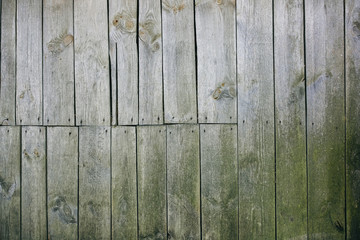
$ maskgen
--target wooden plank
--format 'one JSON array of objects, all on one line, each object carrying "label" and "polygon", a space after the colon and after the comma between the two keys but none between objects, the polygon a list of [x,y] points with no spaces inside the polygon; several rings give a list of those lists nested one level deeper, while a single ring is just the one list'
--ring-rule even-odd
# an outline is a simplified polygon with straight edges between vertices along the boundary
[{"label": "wooden plank", "polygon": [[21,235],[23,239],[47,239],[47,223],[46,214],[47,210],[46,197],[46,128],[42,127],[22,127],[22,151],[21,172],[22,172],[21,181]]},{"label": "wooden plank", "polygon": [[308,213],[309,239],[340,239],[345,237],[345,148],[344,77],[344,10],[343,1],[323,1],[310,1],[305,4],[306,30],[307,93],[308,151]]},{"label": "wooden plank", "polygon": [[139,1],[139,28],[138,32],[139,38],[139,124],[163,124],[163,96],[162,73],[162,49],[161,26],[161,3],[157,0]]},{"label": "wooden plank", "polygon": [[112,74],[113,82],[112,90],[115,91],[115,96],[113,93],[113,99],[115,99],[117,104],[117,109],[113,109],[113,117],[117,116],[119,125],[134,125],[138,124],[138,61],[137,38],[137,1],[129,0],[111,0],[109,3],[109,21],[110,31],[111,53],[110,57]]},{"label": "wooden plank", "polygon": [[20,167],[20,151],[21,147],[20,138],[20,127],[0,127],[0,142],[2,143],[0,146],[0,210],[0,239],[20,239]]},{"label": "wooden plank", "polygon": [[76,125],[110,125],[110,91],[109,68],[108,43],[107,5],[107,0],[78,0],[74,2],[74,17],[75,39],[75,82],[76,104]]},{"label": "wooden plank", "polygon": [[137,128],[137,148],[138,160],[137,164],[138,174],[138,213],[139,239],[167,239],[167,226],[166,203],[166,126],[146,126]]},{"label": "wooden plank", "polygon": [[163,53],[164,95],[165,123],[197,123],[196,80],[195,46],[194,13],[194,2],[191,0],[184,0],[180,1],[174,0],[163,0],[162,4]]},{"label": "wooden plank", "polygon": [[275,113],[276,135],[276,213],[277,235],[277,239],[307,239],[307,192],[306,159],[306,137],[305,86],[304,65],[303,0],[297,0],[289,2],[281,0],[274,1],[274,30],[275,86]]},{"label": "wooden plank", "polygon": [[110,217],[111,213],[110,204],[110,170],[110,127],[81,127],[79,130],[79,239],[109,239],[111,234],[111,224]]},{"label": "wooden plank", "polygon": [[360,234],[360,150],[360,104],[359,106],[360,98],[360,80],[359,82],[360,74],[360,2],[355,0],[347,0],[345,8],[346,19],[345,21],[346,43],[346,151],[346,164],[347,169],[346,188],[347,232],[347,239],[356,239]]},{"label": "wooden plank", "polygon": [[16,105],[15,101],[16,93],[16,74],[15,76],[16,68],[16,42],[15,38],[16,34],[15,20],[16,16],[16,1],[10,0],[1,0],[2,7],[0,11],[1,21],[1,61],[0,96],[0,125],[15,125],[15,117]]},{"label": "wooden plank", "polygon": [[274,129],[274,99],[273,66],[272,9],[272,2],[265,0],[257,1],[243,0],[237,2],[237,33],[238,101],[238,141],[239,173],[239,239],[275,239],[275,177]]},{"label": "wooden plank", "polygon": [[78,128],[70,127],[49,127],[47,130],[47,182],[48,214],[48,238],[53,239],[77,239],[78,217],[78,161]]},{"label": "wooden plank", "polygon": [[49,125],[74,125],[74,76],[73,27],[73,0],[49,0],[44,2],[43,11],[43,55],[43,77],[44,99],[44,124]]},{"label": "wooden plank", "polygon": [[200,186],[199,131],[198,125],[170,125],[167,129],[167,191],[168,213],[168,239],[200,239]]},{"label": "wooden plank", "polygon": [[16,37],[17,41],[16,54],[16,125],[38,125],[43,123],[42,100],[42,28],[42,0],[19,0],[17,3],[17,33]]},{"label": "wooden plank", "polygon": [[112,187],[112,235],[114,239],[137,239],[137,192],[136,169],[136,132],[134,127],[117,127],[112,129]]},{"label": "wooden plank", "polygon": [[201,164],[201,187],[202,221],[202,239],[238,239],[238,183],[237,176],[238,172],[237,151],[237,132],[236,125],[200,125]]},{"label": "wooden plank", "polygon": [[236,97],[236,40],[235,25],[236,21],[235,0],[220,0],[214,1],[196,0],[196,27],[198,70],[198,94],[199,116],[199,122],[204,123],[237,123]]}]

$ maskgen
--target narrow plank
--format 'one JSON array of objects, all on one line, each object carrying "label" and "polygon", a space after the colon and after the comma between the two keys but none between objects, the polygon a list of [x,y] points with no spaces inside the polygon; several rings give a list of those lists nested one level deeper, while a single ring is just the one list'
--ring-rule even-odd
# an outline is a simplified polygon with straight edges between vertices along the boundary
[{"label": "narrow plank", "polygon": [[199,122],[204,123],[237,123],[236,96],[236,21],[235,0],[220,0],[214,1],[196,0],[196,28],[198,67],[198,94],[199,116]]},{"label": "narrow plank", "polygon": [[275,239],[275,177],[274,129],[274,103],[273,60],[272,17],[272,2],[265,0],[257,1],[243,0],[237,2],[237,28],[238,106],[238,141],[239,173],[239,239]]},{"label": "narrow plank", "polygon": [[113,74],[111,77],[116,79],[112,80],[113,84],[112,89],[117,91],[117,96],[113,96],[117,104],[117,109],[113,109],[113,117],[117,115],[119,125],[134,125],[138,124],[138,61],[137,38],[137,1],[129,0],[111,0],[109,3],[109,17],[111,52],[111,69]]},{"label": "narrow plank", "polygon": [[111,234],[111,226],[110,217],[111,213],[110,204],[110,170],[110,127],[81,127],[79,130],[79,239],[109,239]]},{"label": "narrow plank", "polygon": [[276,207],[277,239],[307,239],[307,197],[306,152],[305,89],[304,61],[303,0],[297,0],[289,2],[281,0],[274,1],[274,30],[275,86],[275,113],[276,135]]},{"label": "narrow plank", "polygon": [[42,0],[19,0],[17,3],[17,33],[16,37],[17,41],[16,54],[16,125],[38,125],[43,123],[42,100],[42,28]]},{"label": "narrow plank", "polygon": [[348,0],[346,3],[346,18],[345,22],[346,40],[346,151],[347,174],[346,183],[346,194],[347,226],[347,239],[356,239],[360,234],[360,150],[360,104],[359,106],[360,98],[359,91],[360,93],[360,43],[360,2],[355,0]]},{"label": "narrow plank", "polygon": [[307,94],[308,150],[308,213],[309,239],[340,239],[345,237],[345,141],[344,84],[344,10],[343,1],[323,1],[310,1],[305,3],[306,29]]},{"label": "narrow plank", "polygon": [[74,75],[73,22],[73,0],[49,0],[44,2],[43,11],[43,68],[44,107],[44,124],[49,125],[74,125]]},{"label": "narrow plank", "polygon": [[166,126],[145,126],[137,128],[137,148],[138,160],[137,164],[138,174],[138,213],[139,239],[167,239],[167,226],[166,203]]},{"label": "narrow plank", "polygon": [[237,132],[236,125],[200,125],[201,164],[201,187],[202,221],[202,239],[238,239],[238,185],[237,176],[238,172],[237,151]]},{"label": "narrow plank", "polygon": [[15,38],[16,34],[15,20],[16,16],[16,1],[10,0],[4,0],[0,3],[2,4],[2,9],[0,10],[1,22],[1,64],[0,93],[0,125],[15,125],[15,119],[16,105],[15,101],[16,93],[16,74],[15,76],[16,68],[16,42]]},{"label": "narrow plank", "polygon": [[198,125],[170,125],[167,129],[167,191],[168,213],[168,239],[200,239],[200,161],[199,156],[200,152],[199,147],[199,129]]},{"label": "narrow plank", "polygon": [[22,153],[21,170],[22,174],[21,179],[21,235],[23,239],[47,239],[46,198],[46,128],[42,127],[22,127]]},{"label": "narrow plank", "polygon": [[137,239],[137,193],[136,170],[136,132],[134,127],[116,127],[112,129],[112,235],[114,239]]},{"label": "narrow plank", "polygon": [[110,85],[109,72],[108,39],[107,8],[107,0],[78,0],[74,2],[74,17],[75,39],[75,82],[76,104],[76,125],[110,125]]},{"label": "narrow plank", "polygon": [[77,232],[78,196],[77,198],[78,190],[78,128],[70,127],[49,127],[47,130],[47,182],[48,214],[48,238],[53,239],[77,239]]},{"label": "narrow plank", "polygon": [[139,28],[138,32],[139,40],[139,124],[163,124],[163,95],[162,72],[162,51],[161,16],[161,3],[157,0],[139,1]]},{"label": "narrow plank", "polygon": [[195,45],[194,8],[194,2],[191,0],[184,0],[180,1],[174,0],[163,0],[162,4],[163,53],[164,95],[165,123],[197,123],[196,80]]},{"label": "narrow plank", "polygon": [[2,143],[0,146],[0,210],[0,239],[20,239],[20,188],[20,149],[21,149],[20,142],[20,127],[0,127],[0,142]]}]

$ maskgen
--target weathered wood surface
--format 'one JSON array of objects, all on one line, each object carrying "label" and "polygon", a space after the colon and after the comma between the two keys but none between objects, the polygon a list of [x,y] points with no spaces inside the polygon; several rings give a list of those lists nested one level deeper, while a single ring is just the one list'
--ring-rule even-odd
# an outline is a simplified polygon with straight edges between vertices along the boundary
[{"label": "weathered wood surface", "polygon": [[166,123],[197,123],[197,105],[195,49],[194,3],[193,0],[162,0],[162,15],[163,59],[164,97],[164,114]]},{"label": "weathered wood surface", "polygon": [[22,127],[22,141],[21,180],[21,239],[47,239],[47,219],[46,182],[46,128],[42,127]]},{"label": "weathered wood surface", "polygon": [[43,115],[42,106],[43,102],[42,81],[42,6],[42,0],[19,0],[17,3],[17,12],[16,27],[17,31],[16,36],[17,41],[16,52],[16,125],[42,125],[43,121]]},{"label": "weathered wood surface", "polygon": [[168,217],[168,238],[173,239],[200,239],[200,161],[199,156],[200,152],[199,147],[199,129],[198,125],[173,125],[167,127],[167,195]]},{"label": "weathered wood surface", "polygon": [[162,72],[162,43],[161,20],[161,2],[157,0],[149,0],[145,1],[139,1],[139,24],[138,28],[139,54],[139,124],[163,124],[163,95]]},{"label": "weathered wood surface", "polygon": [[307,239],[307,201],[306,146],[305,80],[304,71],[304,47],[303,0],[290,1],[276,0],[274,3],[274,47],[275,69],[275,113],[276,135],[276,205],[277,237],[280,239]]},{"label": "weathered wood surface", "polygon": [[74,76],[73,27],[73,0],[49,0],[44,2],[43,11],[43,64],[44,116],[44,125],[74,125]]},{"label": "weathered wood surface", "polygon": [[238,139],[239,173],[239,239],[275,239],[275,170],[274,139],[274,96],[273,73],[273,51],[272,28],[272,2],[266,0],[260,1],[245,0],[237,2],[237,34],[238,100]]},{"label": "weathered wood surface", "polygon": [[74,3],[74,20],[75,42],[75,90],[76,94],[75,98],[76,108],[76,125],[110,125],[110,90],[109,67],[108,44],[107,0],[76,0]]},{"label": "weathered wood surface", "polygon": [[48,238],[53,239],[77,239],[78,219],[78,128],[70,127],[49,127],[47,130],[47,200],[48,228]]},{"label": "weathered wood surface", "polygon": [[20,135],[20,127],[0,127],[0,143],[1,141],[0,150],[0,203],[0,239],[20,239],[20,202],[21,198],[20,193],[20,159],[21,155],[20,148],[21,150]]},{"label": "weathered wood surface", "polygon": [[111,234],[111,223],[110,219],[111,213],[110,204],[111,200],[110,177],[111,173],[110,164],[110,127],[83,127],[79,129],[79,239],[109,239]]},{"label": "weathered wood surface", "polygon": [[136,159],[136,129],[133,127],[116,127],[112,129],[112,144],[111,148],[112,168],[112,237],[115,239],[137,239],[137,182]]},{"label": "weathered wood surface", "polygon": [[201,197],[202,219],[202,239],[238,239],[238,180],[237,141],[237,129],[236,125],[230,124],[225,125],[200,125],[201,159]]},{"label": "weathered wood surface", "polygon": [[138,215],[139,239],[166,239],[167,235],[166,186],[166,126],[144,126],[137,128],[137,164],[138,200]]},{"label": "weathered wood surface", "polygon": [[199,123],[237,123],[236,96],[236,9],[234,0],[214,1],[196,0],[196,28],[198,68],[198,89]]}]

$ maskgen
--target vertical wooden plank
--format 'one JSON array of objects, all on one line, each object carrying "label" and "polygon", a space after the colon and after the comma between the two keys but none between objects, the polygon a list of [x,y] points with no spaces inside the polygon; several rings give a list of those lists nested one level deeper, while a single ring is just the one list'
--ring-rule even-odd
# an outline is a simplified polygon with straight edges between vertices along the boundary
[{"label": "vertical wooden plank", "polygon": [[199,143],[199,127],[196,125],[172,125],[167,127],[167,184],[168,218],[168,238],[175,239],[200,239],[200,174]]},{"label": "vertical wooden plank", "polygon": [[139,2],[139,62],[139,124],[163,124],[163,96],[162,73],[162,47],[161,24],[161,2],[158,0],[148,0]]},{"label": "vertical wooden plank", "polygon": [[243,0],[237,2],[237,34],[238,100],[238,146],[239,168],[239,239],[275,239],[275,177],[274,131],[274,98],[273,69],[272,2],[267,0],[255,1]]},{"label": "vertical wooden plank", "polygon": [[165,123],[197,123],[196,80],[195,49],[194,14],[194,2],[191,0],[162,0],[162,7],[163,50],[164,96]]},{"label": "vertical wooden plank", "polygon": [[309,239],[339,239],[345,237],[345,156],[344,85],[344,10],[343,1],[322,1],[307,1],[305,5],[306,29],[307,94],[308,150],[308,213]]},{"label": "vertical wooden plank", "polygon": [[48,238],[53,239],[77,239],[77,228],[78,218],[77,220],[78,209],[77,205],[78,201],[78,128],[70,127],[51,127],[47,129],[47,182],[48,214]]},{"label": "vertical wooden plank", "polygon": [[42,127],[22,127],[22,161],[21,194],[21,223],[22,227],[21,232],[22,239],[47,239],[46,198],[46,128]]},{"label": "vertical wooden plank", "polygon": [[237,151],[237,132],[236,125],[200,125],[201,164],[201,193],[202,215],[202,239],[238,239],[238,185],[237,176],[238,172]]},{"label": "vertical wooden plank", "polygon": [[111,227],[110,216],[111,212],[110,205],[110,148],[110,127],[81,127],[79,130],[79,239],[109,239],[111,234]]},{"label": "vertical wooden plank", "polygon": [[42,113],[42,40],[42,0],[17,0],[17,30],[16,69],[16,125],[38,125],[43,123]]},{"label": "vertical wooden plank", "polygon": [[20,239],[20,167],[20,151],[21,147],[20,142],[20,127],[0,127],[0,142],[2,143],[0,146],[0,210],[0,239]]},{"label": "vertical wooden plank", "polygon": [[307,239],[307,198],[306,153],[305,86],[304,65],[303,0],[298,0],[292,1],[276,0],[274,3],[274,35],[275,81],[275,113],[276,135],[276,207],[277,239]]},{"label": "vertical wooden plank", "polygon": [[112,235],[114,239],[137,239],[137,193],[136,170],[136,133],[134,127],[117,127],[112,129]]},{"label": "vertical wooden plank", "polygon": [[346,17],[345,21],[346,41],[346,151],[347,174],[346,185],[346,194],[347,226],[347,239],[356,239],[360,234],[360,152],[360,94],[360,39],[360,2],[355,0],[346,0]]},{"label": "vertical wooden plank", "polygon": [[138,160],[137,164],[138,174],[138,213],[139,239],[167,239],[167,226],[166,203],[166,126],[146,126],[137,128],[137,148]]},{"label": "vertical wooden plank", "polygon": [[214,1],[196,0],[196,31],[197,45],[198,67],[198,94],[199,116],[199,122],[204,123],[237,123],[236,96],[236,44],[235,23],[236,19],[235,0],[220,0]]},{"label": "vertical wooden plank", "polygon": [[73,0],[49,0],[44,2],[43,11],[43,43],[43,61],[44,107],[44,124],[49,125],[74,125],[74,71],[73,32]]},{"label": "vertical wooden plank", "polygon": [[113,116],[118,117],[118,123],[121,125],[133,125],[138,124],[138,62],[137,37],[137,1],[129,0],[111,0],[109,3],[109,16],[111,51],[111,67],[114,79],[112,89],[117,89],[117,95],[113,96],[113,99],[117,99],[118,108],[113,111]]},{"label": "vertical wooden plank", "polygon": [[16,89],[16,74],[15,76],[16,68],[16,27],[15,23],[16,11],[16,1],[10,0],[1,0],[2,8],[0,11],[1,21],[1,61],[0,96],[0,125],[15,125],[15,113],[16,105],[15,101]]},{"label": "vertical wooden plank", "polygon": [[76,125],[110,125],[110,85],[109,72],[108,39],[107,8],[107,0],[76,0],[74,3],[74,17],[75,39],[75,80],[76,102]]}]

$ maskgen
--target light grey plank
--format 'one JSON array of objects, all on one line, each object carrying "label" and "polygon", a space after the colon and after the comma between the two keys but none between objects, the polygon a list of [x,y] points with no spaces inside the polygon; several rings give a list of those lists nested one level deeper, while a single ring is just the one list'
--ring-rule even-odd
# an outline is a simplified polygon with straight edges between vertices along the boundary
[{"label": "light grey plank", "polygon": [[199,123],[237,123],[236,94],[236,36],[235,31],[236,29],[235,0],[219,0],[215,1],[201,0],[196,0],[196,30],[197,46],[198,68],[198,91]]},{"label": "light grey plank", "polygon": [[137,203],[136,152],[136,129],[133,127],[116,127],[112,129],[112,235],[114,239],[137,239]]},{"label": "light grey plank", "polygon": [[167,185],[168,219],[168,238],[175,239],[200,239],[200,186],[199,131],[198,125],[172,125],[167,127]]},{"label": "light grey plank", "polygon": [[16,125],[38,125],[43,123],[43,116],[42,107],[43,101],[42,94],[42,0],[17,0],[17,33],[16,37],[17,41],[16,54]]},{"label": "light grey plank", "polygon": [[161,21],[161,1],[156,0],[139,1],[139,27],[138,31],[139,37],[139,124],[163,124],[163,96],[162,73],[162,54]]},{"label": "light grey plank", "polygon": [[196,82],[195,44],[194,15],[194,4],[193,0],[162,0],[162,7],[163,53],[164,95],[165,123],[197,123],[197,118]]},{"label": "light grey plank", "polygon": [[273,61],[272,18],[272,2],[267,0],[256,1],[248,0],[237,1],[237,52],[238,74],[237,78],[238,86],[238,141],[239,173],[239,239],[275,239],[275,178],[274,129],[274,106]]},{"label": "light grey plank", "polygon": [[107,0],[75,0],[74,5],[75,51],[75,80],[76,102],[76,125],[110,125],[110,90],[109,67],[108,44]]},{"label": "light grey plank", "polygon": [[73,27],[73,0],[48,0],[44,1],[43,12],[43,77],[44,99],[44,124],[49,125],[74,125],[74,76]]},{"label": "light grey plank", "polygon": [[78,128],[74,127],[49,127],[47,130],[47,183],[48,215],[48,238],[53,239],[77,239],[77,226],[78,221],[77,217],[78,211],[78,195]]},{"label": "light grey plank", "polygon": [[20,131],[20,127],[0,127],[0,143],[1,141],[0,150],[0,203],[0,239],[20,239],[20,188],[20,159],[21,155]]},{"label": "light grey plank", "polygon": [[137,128],[137,148],[138,160],[137,164],[138,174],[138,214],[139,236],[139,240],[152,239],[167,239],[167,226],[166,203],[166,126],[146,126]]},{"label": "light grey plank", "polygon": [[110,217],[111,213],[110,204],[110,170],[110,127],[81,127],[79,130],[79,239],[109,239],[111,234],[111,226]]}]

